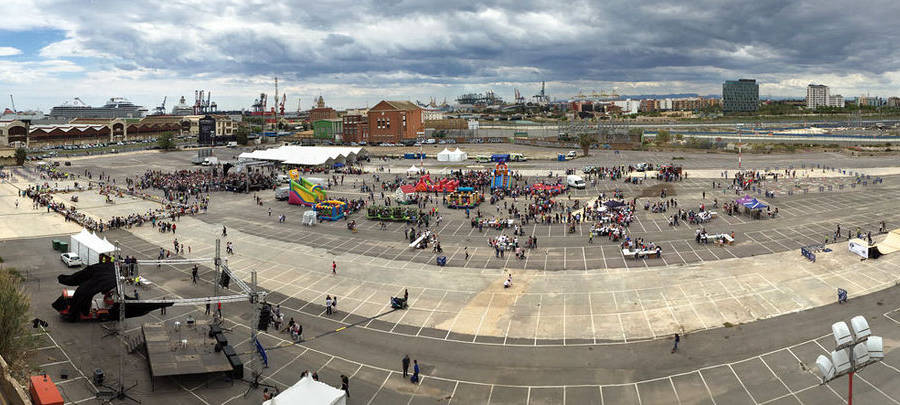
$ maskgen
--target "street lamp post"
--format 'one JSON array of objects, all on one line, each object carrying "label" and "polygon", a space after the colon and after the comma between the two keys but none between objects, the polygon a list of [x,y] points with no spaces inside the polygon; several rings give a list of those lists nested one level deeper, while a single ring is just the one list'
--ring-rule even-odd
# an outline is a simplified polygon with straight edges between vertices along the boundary
[{"label": "street lamp post", "polygon": [[820,354],[816,360],[816,364],[822,375],[822,385],[847,374],[849,383],[848,390],[848,405],[852,405],[853,381],[853,375],[867,366],[883,359],[884,355],[882,337],[873,335],[864,316],[857,315],[850,320],[852,331],[845,322],[841,321],[832,324],[832,334],[835,340],[836,348],[830,353],[830,358]]}]

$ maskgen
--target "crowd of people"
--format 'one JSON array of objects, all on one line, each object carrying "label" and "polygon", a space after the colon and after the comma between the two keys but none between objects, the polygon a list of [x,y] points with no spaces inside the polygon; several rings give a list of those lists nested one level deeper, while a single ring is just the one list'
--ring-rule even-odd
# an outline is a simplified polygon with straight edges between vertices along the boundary
[{"label": "crowd of people", "polygon": [[155,170],[148,170],[142,175],[134,179],[130,178],[126,179],[127,187],[137,189],[147,189],[151,188],[161,190],[167,200],[186,203],[192,198],[198,199],[202,198],[201,194],[207,194],[214,191],[223,191],[244,192],[250,190],[272,189],[275,185],[275,179],[272,173],[258,169],[239,173],[235,171],[227,172],[223,169],[217,168],[210,169],[180,170],[170,172]]}]

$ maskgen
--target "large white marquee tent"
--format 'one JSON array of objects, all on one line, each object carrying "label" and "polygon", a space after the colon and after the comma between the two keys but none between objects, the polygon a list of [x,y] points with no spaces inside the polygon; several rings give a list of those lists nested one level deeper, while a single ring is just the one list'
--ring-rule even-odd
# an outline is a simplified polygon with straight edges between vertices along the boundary
[{"label": "large white marquee tent", "polygon": [[331,165],[337,163],[351,163],[367,155],[365,149],[358,147],[329,147],[288,145],[275,148],[242,153],[239,156],[239,160],[259,160],[280,162],[284,164],[308,166]]}]

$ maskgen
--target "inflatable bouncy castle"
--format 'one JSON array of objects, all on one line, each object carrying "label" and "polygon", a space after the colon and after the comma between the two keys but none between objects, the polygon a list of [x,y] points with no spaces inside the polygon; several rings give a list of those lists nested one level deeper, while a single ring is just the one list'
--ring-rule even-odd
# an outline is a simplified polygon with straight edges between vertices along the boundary
[{"label": "inflatable bouncy castle", "polygon": [[498,162],[495,168],[492,172],[491,189],[506,189],[510,187],[510,182],[509,171],[507,166],[505,162],[501,161],[502,162]]},{"label": "inflatable bouncy castle", "polygon": [[420,177],[419,181],[415,186],[415,192],[455,192],[459,184],[459,180],[444,178],[440,179],[437,183],[432,182],[430,175],[425,175]]},{"label": "inflatable bouncy castle", "polygon": [[316,204],[315,207],[316,213],[318,218],[331,221],[335,221],[345,217],[346,215],[346,208],[347,204],[341,201],[333,200],[326,200]]},{"label": "inflatable bouncy castle", "polygon": [[290,190],[288,200],[289,204],[297,205],[312,206],[319,202],[327,200],[327,196],[321,185],[312,183],[301,177],[297,170],[290,170]]}]

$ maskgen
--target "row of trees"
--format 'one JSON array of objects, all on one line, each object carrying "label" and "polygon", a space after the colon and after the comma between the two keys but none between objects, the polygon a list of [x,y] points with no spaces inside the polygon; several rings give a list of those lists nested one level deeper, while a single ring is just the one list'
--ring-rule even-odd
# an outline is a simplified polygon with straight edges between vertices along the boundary
[{"label": "row of trees", "polygon": [[25,294],[22,275],[13,268],[2,268],[3,261],[0,257],[0,354],[10,367],[12,374],[21,381],[24,380],[29,370],[26,360],[27,351],[35,346],[36,338],[31,336],[28,329],[30,306],[30,298]]}]

